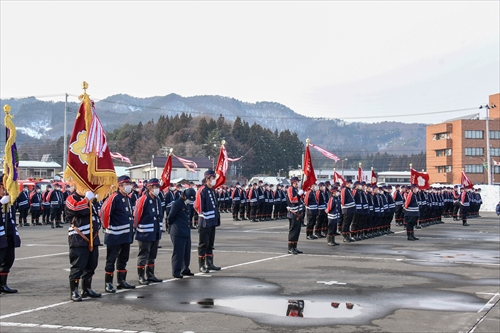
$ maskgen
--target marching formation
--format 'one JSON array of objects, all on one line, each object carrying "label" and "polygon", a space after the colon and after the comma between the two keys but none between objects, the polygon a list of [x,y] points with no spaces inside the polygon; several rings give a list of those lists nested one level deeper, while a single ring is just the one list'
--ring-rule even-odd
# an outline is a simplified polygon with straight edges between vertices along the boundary
[{"label": "marching formation", "polygon": [[[137,259],[137,282],[143,285],[163,281],[155,276],[155,263],[162,234],[167,229],[172,241],[173,251],[171,261],[173,278],[195,275],[190,271],[191,229],[199,229],[198,262],[199,271],[205,273],[222,269],[214,265],[214,247],[216,227],[220,226],[221,214],[230,212],[234,221],[261,222],[289,218],[288,254],[303,254],[297,247],[302,227],[305,227],[306,240],[326,239],[327,246],[337,246],[336,236],[340,236],[345,244],[394,233],[391,229],[392,222],[405,228],[409,242],[418,240],[414,230],[443,222],[443,218],[452,218],[468,227],[468,218],[479,217],[479,210],[482,203],[480,189],[467,189],[459,186],[419,190],[418,185],[373,186],[364,182],[346,180],[344,184],[325,182],[314,183],[305,191],[299,188],[300,178],[292,177],[289,184],[270,185],[260,181],[247,186],[236,183],[233,187],[221,186],[215,190],[216,174],[210,169],[205,174],[201,185],[188,184],[171,184],[162,192],[159,180],[155,178],[145,181],[142,189],[127,176],[118,177],[118,189],[99,203],[92,192],[79,193],[75,188],[56,181],[42,193],[37,185],[30,191],[26,185],[13,206],[5,205],[11,200],[0,182],[0,194],[3,212],[0,227],[0,289],[4,294],[18,291],[7,286],[7,276],[14,262],[14,248],[20,246],[20,239],[16,227],[16,211],[19,212],[19,226],[49,225],[53,228],[61,228],[63,224],[68,224],[69,257],[71,266],[69,278],[72,301],[102,296],[92,290],[92,278],[98,265],[100,232],[104,234],[103,242],[106,246],[105,291],[113,294],[118,289],[132,289],[136,287],[127,282],[127,266],[130,254],[130,245],[136,240],[139,247]],[[26,220],[31,212],[31,224]]]}]

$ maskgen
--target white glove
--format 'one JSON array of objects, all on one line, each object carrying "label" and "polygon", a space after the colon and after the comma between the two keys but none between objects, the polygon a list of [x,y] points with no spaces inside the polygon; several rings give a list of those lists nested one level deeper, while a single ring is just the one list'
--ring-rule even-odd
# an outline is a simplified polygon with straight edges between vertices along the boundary
[{"label": "white glove", "polygon": [[85,195],[85,196],[89,201],[95,198],[95,196],[92,191],[87,191]]},{"label": "white glove", "polygon": [[0,201],[1,204],[6,204],[10,202],[10,196],[8,195],[4,196],[3,196]]},{"label": "white glove", "polygon": [[298,195],[301,196],[304,192],[301,188],[298,192]]}]

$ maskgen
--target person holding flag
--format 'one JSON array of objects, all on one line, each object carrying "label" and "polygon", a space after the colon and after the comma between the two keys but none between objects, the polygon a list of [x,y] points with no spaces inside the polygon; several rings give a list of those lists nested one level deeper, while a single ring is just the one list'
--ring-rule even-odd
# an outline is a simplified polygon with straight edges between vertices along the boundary
[{"label": "person holding flag", "polygon": [[287,211],[288,209],[287,217],[289,220],[288,247],[288,253],[296,255],[304,252],[297,249],[297,245],[300,234],[301,226],[302,222],[303,206],[302,202],[301,197],[304,193],[302,189],[298,190],[299,178],[297,177],[292,177],[290,180],[291,186],[287,190]]},{"label": "person holding flag", "polygon": [[[83,82],[84,93],[78,97],[81,102],[75,121],[68,148],[68,156],[66,168],[64,174],[64,178],[70,185],[74,186],[75,192],[81,196],[84,192],[88,198],[89,212],[88,234],[89,252],[98,251],[94,244],[94,219],[91,220],[93,207],[91,196],[102,198],[106,198],[117,184],[117,179],[103,127],[96,113],[94,103],[86,92],[88,84]],[[107,245],[107,256],[106,273],[111,265],[114,270],[114,261],[110,260],[110,256],[118,257],[121,248],[113,245],[119,243],[116,239],[125,239],[129,248],[131,241],[131,223],[127,219],[128,225],[124,227],[116,222],[123,218],[131,218],[131,207],[128,203],[128,212],[110,214],[113,207],[107,208],[103,206],[101,210],[101,220],[106,231],[104,240]],[[129,191],[123,196],[122,208],[128,201],[127,194],[131,192],[130,178],[129,181]],[[111,194],[107,201],[108,205],[114,202]],[[110,288],[106,283],[106,291],[113,292],[112,283]],[[106,275],[106,282],[110,281]],[[78,209],[83,207],[77,204]],[[125,257],[128,261],[128,252]],[[110,243],[110,238],[115,241]],[[82,233],[85,229],[79,229]],[[77,199],[76,203],[82,201]],[[89,192],[93,194],[87,196]],[[78,259],[74,258],[72,262]]]},{"label": "person holding flag", "polygon": [[406,224],[407,236],[407,240],[412,241],[418,240],[420,238],[415,237],[414,232],[414,228],[417,223],[419,215],[419,207],[417,199],[418,185],[412,183],[411,190],[408,194],[405,201],[404,206],[404,216]]},{"label": "person holding flag", "polygon": [[[100,243],[98,230],[99,231],[101,227],[101,222],[98,215],[98,210],[95,203],[93,191],[87,191],[84,195],[75,191],[66,199],[65,213],[71,224],[68,230],[69,256],[71,265],[69,278],[70,282],[71,300],[77,302],[87,297],[96,298],[101,297],[101,293],[96,293],[91,289],[92,279],[98,263],[99,254],[98,247]],[[78,294],[79,279],[82,279],[82,295]],[[89,240],[91,229],[93,234],[91,245]],[[92,228],[89,226],[92,222]]]}]

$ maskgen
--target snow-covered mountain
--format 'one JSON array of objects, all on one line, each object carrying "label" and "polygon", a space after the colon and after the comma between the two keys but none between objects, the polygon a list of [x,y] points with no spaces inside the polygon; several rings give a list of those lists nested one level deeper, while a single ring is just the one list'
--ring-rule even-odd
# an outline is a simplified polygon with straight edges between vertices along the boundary
[{"label": "snow-covered mountain", "polygon": [[[231,98],[219,96],[200,96],[184,97],[174,94],[145,98],[138,98],[123,94],[118,94],[96,102],[96,110],[106,131],[111,131],[127,123],[134,124],[151,120],[157,120],[160,115],[174,116],[183,112],[195,116],[208,116],[216,118],[222,115],[227,121],[233,121],[238,117],[250,124],[256,123],[273,130],[283,131],[287,129],[298,134],[304,141],[308,136],[313,143],[335,151],[368,152],[380,151],[396,154],[405,154],[418,153],[425,150],[425,125],[393,122],[370,123],[347,123],[340,119],[330,120],[306,117],[296,113],[284,105],[274,102],[247,103]],[[10,104],[18,131],[36,140],[57,139],[63,135],[64,127],[64,102],[43,101],[31,98],[2,100],[1,105]],[[68,103],[67,126],[67,134],[71,132],[76,112],[80,106],[76,103]]]}]

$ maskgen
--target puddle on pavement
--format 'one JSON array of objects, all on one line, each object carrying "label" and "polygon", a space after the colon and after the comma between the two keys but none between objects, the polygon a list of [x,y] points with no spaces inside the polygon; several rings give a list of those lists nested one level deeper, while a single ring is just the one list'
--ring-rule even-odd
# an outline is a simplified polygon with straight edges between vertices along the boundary
[{"label": "puddle on pavement", "polygon": [[[362,293],[356,293],[348,288],[326,288],[323,294],[308,294],[284,295],[282,287],[276,284],[250,278],[221,277],[216,279],[186,279],[180,283],[159,284],[147,288],[119,293],[100,299],[101,302],[119,304],[147,308],[157,311],[204,312],[215,312],[249,318],[258,323],[276,326],[320,326],[341,324],[356,325],[370,324],[372,320],[382,318],[400,309],[431,310],[458,312],[476,312],[483,308],[484,301],[476,296],[458,292],[418,288],[372,289]],[[445,275],[437,276],[428,275],[429,278],[446,279]]]}]

